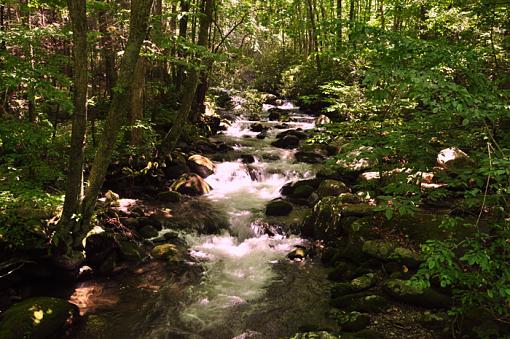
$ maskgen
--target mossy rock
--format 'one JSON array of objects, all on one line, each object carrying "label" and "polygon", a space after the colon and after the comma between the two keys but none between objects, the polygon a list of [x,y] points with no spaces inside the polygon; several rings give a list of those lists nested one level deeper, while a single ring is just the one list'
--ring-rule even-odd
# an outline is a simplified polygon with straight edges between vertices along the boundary
[{"label": "mossy rock", "polygon": [[266,215],[271,216],[284,216],[289,215],[293,208],[292,204],[286,201],[282,200],[274,200],[276,201],[271,201],[266,207]]},{"label": "mossy rock", "polygon": [[353,333],[342,333],[341,339],[378,339],[385,338],[385,335],[375,330],[371,329],[363,329],[363,330]]},{"label": "mossy rock", "polygon": [[448,308],[451,304],[451,298],[448,296],[437,291],[432,288],[425,288],[411,284],[407,281],[398,279],[390,279],[383,285],[383,291],[396,300],[422,307],[435,308]]},{"label": "mossy rock", "polygon": [[335,297],[330,300],[330,304],[334,307],[341,309],[346,309],[350,307],[350,305],[352,305],[359,299],[366,296],[373,294],[367,291],[361,291],[363,292],[352,293],[341,296]]},{"label": "mossy rock", "polygon": [[345,192],[347,193],[342,193],[339,195],[340,199],[341,202],[347,204],[358,204],[363,203],[364,199],[360,196],[356,194]]},{"label": "mossy rock", "polygon": [[372,294],[370,295],[366,295],[359,298],[355,300],[349,305],[348,304],[347,310],[362,312],[371,313],[378,313],[383,311],[387,309],[391,304],[388,299],[384,297],[379,295]]},{"label": "mossy rock", "polygon": [[344,183],[340,181],[336,180],[327,179],[320,183],[320,184],[316,192],[320,198],[322,198],[330,196],[338,196],[343,193],[348,193],[350,192],[350,188]]},{"label": "mossy rock", "polygon": [[78,314],[78,308],[74,305],[62,299],[47,297],[37,297],[28,299],[14,305],[4,312],[0,319],[0,338],[5,339],[32,338],[36,339],[57,337],[57,334],[66,328]]},{"label": "mossy rock", "polygon": [[334,259],[333,260],[335,263],[334,269],[328,275],[328,279],[334,281],[342,281],[351,279],[354,277],[355,265],[349,262],[343,261],[338,261]]},{"label": "mossy rock", "polygon": [[312,214],[307,222],[310,223],[309,227],[312,231],[312,235],[316,238],[327,240],[340,234],[341,232],[340,222],[342,215],[342,204],[339,202],[338,197],[329,196],[322,199],[316,203],[312,210]]},{"label": "mossy rock", "polygon": [[[356,217],[346,217],[342,222],[342,228],[347,235],[351,237],[360,237],[364,239],[371,239],[377,236],[373,231],[373,227],[375,220],[371,217],[356,218]],[[348,219],[352,218],[352,223],[344,223],[344,220]]]},{"label": "mossy rock", "polygon": [[351,332],[356,332],[364,329],[370,325],[370,319],[369,315],[355,311],[350,312],[339,312],[337,315],[337,321],[340,326],[342,331]]},{"label": "mossy rock", "polygon": [[410,268],[417,268],[420,263],[420,258],[419,254],[409,249],[402,247],[397,247],[389,254],[388,259],[402,264]]},{"label": "mossy rock", "polygon": [[179,251],[176,245],[167,243],[164,244],[156,246],[151,250],[151,254],[154,258],[161,259],[169,259],[177,254]]},{"label": "mossy rock", "polygon": [[396,248],[396,244],[382,240],[368,240],[363,243],[363,249],[362,247],[363,252],[371,256],[381,260],[387,260],[392,252]]}]

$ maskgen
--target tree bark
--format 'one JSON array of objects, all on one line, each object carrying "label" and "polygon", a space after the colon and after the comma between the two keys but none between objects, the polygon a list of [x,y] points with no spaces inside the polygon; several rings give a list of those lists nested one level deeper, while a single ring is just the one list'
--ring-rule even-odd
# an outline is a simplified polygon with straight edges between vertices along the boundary
[{"label": "tree bark", "polygon": [[128,41],[121,62],[119,74],[117,82],[114,88],[114,93],[105,123],[106,128],[103,131],[96,151],[82,205],[82,219],[78,229],[73,229],[74,237],[74,245],[79,247],[81,242],[82,236],[90,229],[90,223],[101,187],[104,181],[118,134],[126,119],[126,113],[129,109],[129,99],[130,89],[133,79],[134,72],[142,44],[147,34],[148,21],[153,0],[131,0],[130,31]]},{"label": "tree bark", "polygon": [[73,76],[74,86],[73,100],[74,108],[71,142],[68,169],[67,185],[62,215],[58,225],[60,229],[67,229],[67,225],[71,224],[71,220],[74,214],[78,212],[82,198],[83,192],[83,171],[84,155],[87,125],[87,91],[88,81],[87,58],[88,53],[87,38],[87,31],[86,0],[67,0],[68,5],[73,34],[73,40],[74,46],[73,50],[74,68]]},{"label": "tree bark", "polygon": [[[145,61],[143,57],[139,57],[135,67],[131,91],[130,99],[129,124],[133,127],[137,121],[143,118],[144,102],[145,74]],[[140,128],[132,127],[130,131],[130,146],[136,146],[140,144],[142,137],[142,131]]]},{"label": "tree bark", "polygon": [[337,20],[337,50],[341,49],[343,38],[342,31],[343,27],[342,22],[342,0],[337,0],[336,14]]}]

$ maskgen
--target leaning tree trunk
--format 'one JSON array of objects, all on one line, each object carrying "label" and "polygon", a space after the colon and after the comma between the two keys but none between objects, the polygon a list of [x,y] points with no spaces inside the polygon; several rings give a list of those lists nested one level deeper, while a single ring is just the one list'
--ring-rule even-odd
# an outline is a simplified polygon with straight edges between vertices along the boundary
[{"label": "leaning tree trunk", "polygon": [[139,56],[140,50],[147,33],[148,21],[153,0],[132,0],[131,4],[130,27],[130,31],[128,40],[121,63],[118,79],[115,88],[112,100],[105,123],[105,128],[101,136],[92,166],[82,206],[82,218],[78,229],[74,229],[74,245],[79,248],[82,237],[90,228],[90,223],[101,187],[104,181],[118,134],[126,119],[126,113],[129,109],[129,104],[130,86],[133,80],[134,72]]},{"label": "leaning tree trunk", "polygon": [[[193,102],[198,85],[200,76],[200,71],[193,67],[189,72],[188,76],[184,82],[183,91],[184,96],[177,116],[172,126],[172,127],[162,140],[161,147],[161,152],[163,156],[171,152],[175,147],[183,129],[183,125],[186,124]],[[214,0],[202,0],[205,2],[204,7],[204,13],[200,17],[200,26],[198,40],[198,45],[208,48],[208,41],[209,27],[212,21],[212,16],[214,5]]]},{"label": "leaning tree trunk", "polygon": [[69,241],[69,227],[73,214],[76,214],[79,209],[83,193],[83,170],[85,143],[87,126],[87,90],[88,82],[87,59],[87,31],[86,0],[68,0],[68,5],[72,28],[74,48],[73,47],[74,65],[73,77],[74,85],[74,91],[73,95],[74,111],[72,129],[71,144],[68,168],[67,186],[62,214],[59,224],[59,230],[64,231],[63,238],[64,241]]}]

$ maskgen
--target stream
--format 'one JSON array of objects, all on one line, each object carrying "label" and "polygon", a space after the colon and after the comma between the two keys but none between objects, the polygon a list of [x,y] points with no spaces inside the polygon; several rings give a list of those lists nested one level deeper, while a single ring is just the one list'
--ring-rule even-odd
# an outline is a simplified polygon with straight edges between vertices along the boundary
[{"label": "stream", "polygon": [[[282,124],[263,116],[262,121],[252,121],[242,117],[236,121],[223,133],[213,138],[234,146],[236,152],[253,155],[255,160],[252,164],[244,164],[240,160],[217,163],[216,172],[206,179],[213,189],[210,193],[197,199],[203,199],[228,215],[230,225],[229,230],[220,235],[185,235],[192,255],[204,269],[198,279],[176,279],[166,276],[162,267],[152,266],[143,269],[139,278],[116,278],[88,281],[79,285],[73,293],[74,299],[84,301],[80,308],[88,316],[86,324],[75,334],[76,338],[102,337],[107,338],[276,338],[289,337],[297,332],[317,329],[336,330],[336,324],[328,318],[329,284],[326,270],[316,258],[303,261],[291,261],[285,256],[298,245],[307,245],[305,239],[282,233],[267,234],[263,227],[276,221],[265,216],[265,206],[271,200],[280,196],[279,190],[287,182],[314,177],[316,170],[313,165],[294,162],[294,150],[279,149],[270,145],[278,133],[286,129],[269,128],[266,139],[260,140],[255,137],[258,133],[250,131],[250,126],[256,122],[268,127]],[[289,102],[279,108],[289,109],[291,119],[287,128],[314,128],[313,118],[302,114]],[[303,211],[297,208],[285,220],[299,222]]]}]

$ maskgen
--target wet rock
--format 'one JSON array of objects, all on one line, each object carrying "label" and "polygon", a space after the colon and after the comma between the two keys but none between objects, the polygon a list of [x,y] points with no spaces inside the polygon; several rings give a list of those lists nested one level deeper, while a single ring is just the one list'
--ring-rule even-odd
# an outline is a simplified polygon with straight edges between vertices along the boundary
[{"label": "wet rock", "polygon": [[266,132],[262,132],[256,135],[256,137],[257,139],[262,140],[266,138],[267,137],[267,133]]},{"label": "wet rock", "polygon": [[288,135],[271,143],[272,146],[285,149],[291,149],[295,148],[299,146],[300,139],[293,135]]},{"label": "wet rock", "polygon": [[30,338],[52,338],[56,337],[68,327],[78,315],[78,308],[74,305],[62,299],[46,297],[37,297],[28,299],[14,305],[4,312],[0,321],[0,338],[7,339]]},{"label": "wet rock", "polygon": [[196,174],[192,173],[190,174],[185,174],[180,177],[172,184],[171,189],[180,193],[192,196],[197,196],[209,193],[211,188],[207,182],[200,176]]},{"label": "wet rock", "polygon": [[355,267],[352,263],[344,261],[336,261],[334,265],[334,270],[328,274],[328,279],[334,281],[342,281],[350,279],[352,279],[354,276]]},{"label": "wet rock", "polygon": [[282,123],[284,124],[280,124],[273,126],[275,129],[288,129],[290,126],[286,123]]},{"label": "wet rock", "polygon": [[144,226],[139,229],[138,232],[143,238],[148,239],[153,238],[158,236],[158,232],[157,229],[152,226],[148,225],[146,226]]},{"label": "wet rock", "polygon": [[325,156],[322,155],[314,152],[300,151],[295,154],[295,157],[296,161],[305,163],[314,164],[323,162],[325,160]]},{"label": "wet rock", "polygon": [[352,312],[345,312],[339,311],[336,316],[338,323],[343,331],[350,332],[356,332],[364,329],[370,325],[370,317],[366,314],[354,311]]},{"label": "wet rock", "polygon": [[425,288],[409,284],[407,281],[398,279],[390,279],[384,284],[383,291],[396,300],[423,307],[436,308],[446,308],[450,306],[451,302],[450,297],[437,291],[432,288]]},{"label": "wet rock", "polygon": [[280,120],[281,114],[282,116],[282,111],[277,108],[271,108],[268,112],[268,119],[271,121],[276,121]]},{"label": "wet rock", "polygon": [[306,256],[306,248],[302,246],[296,246],[287,256],[290,260],[299,259],[303,260]]},{"label": "wet rock", "polygon": [[289,198],[294,199],[307,199],[314,191],[314,187],[310,185],[299,185],[299,186],[295,188],[291,194],[290,193]]},{"label": "wet rock", "polygon": [[331,119],[325,115],[319,115],[315,120],[315,124],[316,126],[320,126],[325,125],[331,123]]},{"label": "wet rock", "polygon": [[267,130],[267,127],[266,127],[260,123],[255,123],[250,126],[250,131],[255,132],[262,132]]},{"label": "wet rock", "polygon": [[319,186],[316,192],[320,198],[322,198],[330,196],[338,196],[343,193],[348,193],[350,192],[350,188],[346,186],[343,182],[335,180],[327,179],[323,181],[322,181]]},{"label": "wet rock", "polygon": [[188,158],[188,165],[191,171],[199,175],[203,178],[205,178],[213,174],[217,166],[208,158],[201,155],[193,155]]},{"label": "wet rock", "polygon": [[293,207],[289,202],[282,200],[274,200],[269,203],[266,207],[266,215],[271,216],[284,216],[288,215],[292,211]]},{"label": "wet rock", "polygon": [[371,256],[381,260],[387,260],[392,252],[396,248],[396,244],[382,240],[368,240],[363,243],[363,249],[362,247],[363,252]]},{"label": "wet rock", "polygon": [[114,271],[117,266],[118,256],[117,252],[111,252],[99,266],[97,271],[101,274],[104,275],[109,275]]},{"label": "wet rock", "polygon": [[298,129],[296,130],[288,130],[280,133],[276,135],[277,140],[278,139],[282,139],[288,136],[293,136],[299,139],[299,140],[303,140],[309,137],[308,136],[305,132],[304,132]]},{"label": "wet rock", "polygon": [[240,156],[240,160],[241,159],[243,163],[248,164],[254,163],[255,161],[255,157],[252,155],[248,154],[244,154]]},{"label": "wet rock", "polygon": [[437,161],[438,165],[447,170],[454,171],[463,169],[471,167],[474,163],[470,157],[463,151],[456,147],[452,147],[450,148],[444,149],[440,151],[437,157]]},{"label": "wet rock", "polygon": [[275,95],[270,93],[263,93],[264,103],[269,104],[274,104],[278,99],[279,98]]},{"label": "wet rock", "polygon": [[180,193],[175,191],[165,191],[167,192],[162,192],[158,193],[157,198],[159,201],[171,203],[177,203],[181,201],[182,197]]},{"label": "wet rock", "polygon": [[295,190],[302,186],[311,186],[314,190],[317,189],[320,184],[322,180],[318,179],[309,179],[305,180],[301,180],[296,182],[291,182],[287,183],[280,189],[280,193],[283,195],[288,196],[292,194]]},{"label": "wet rock", "polygon": [[174,213],[168,224],[168,228],[184,230],[188,232],[193,231],[199,234],[217,234],[230,226],[229,219],[225,211],[217,208],[207,201],[193,199],[182,203],[173,211]]}]

